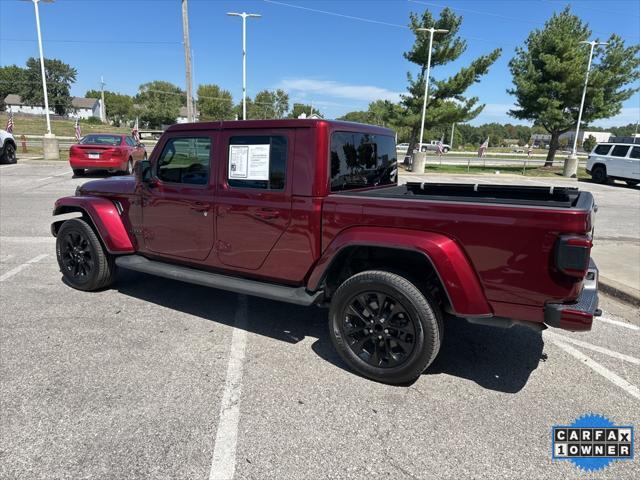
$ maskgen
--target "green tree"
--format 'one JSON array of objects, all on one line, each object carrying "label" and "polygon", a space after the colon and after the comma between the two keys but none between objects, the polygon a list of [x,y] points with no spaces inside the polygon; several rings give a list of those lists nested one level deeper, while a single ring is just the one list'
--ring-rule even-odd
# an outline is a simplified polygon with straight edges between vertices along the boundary
[{"label": "green tree", "polygon": [[4,111],[5,107],[4,100],[7,95],[12,94],[19,94],[26,79],[25,69],[22,68],[15,65],[8,65],[10,66],[0,67],[0,111]]},{"label": "green tree", "polygon": [[[410,136],[413,141],[418,140],[425,88],[425,82],[429,45],[429,34],[418,30],[418,28],[430,28],[445,29],[450,32],[443,34],[435,34],[433,44],[431,63],[432,72],[440,66],[445,65],[456,60],[466,51],[467,43],[458,36],[463,17],[455,15],[448,7],[440,11],[440,17],[436,20],[428,9],[420,16],[411,12],[409,26],[415,35],[415,41],[410,51],[403,56],[412,63],[418,65],[420,69],[416,77],[408,73],[408,93],[402,96],[402,102],[406,109],[404,120],[405,125],[410,128]],[[479,81],[501,54],[501,49],[495,49],[491,53],[479,57],[450,77],[440,80],[430,79],[429,96],[425,119],[425,128],[429,129],[438,126],[445,128],[450,127],[452,123],[466,122],[476,117],[484,108],[477,97],[466,98],[463,94],[470,86]]]},{"label": "green tree", "polygon": [[597,145],[597,141],[595,137],[593,135],[589,135],[587,139],[585,139],[582,145],[585,152],[591,152],[596,145]]},{"label": "green tree", "polygon": [[410,133],[410,129],[404,125],[405,109],[399,104],[386,100],[377,100],[369,104],[367,111],[359,111],[349,112],[338,119],[342,120],[382,126],[395,130],[398,134],[398,141],[402,142],[409,139]]},{"label": "green tree", "polygon": [[294,103],[292,109],[289,114],[287,118],[298,118],[303,112],[308,117],[313,113],[321,117],[325,117],[324,116],[319,109],[310,105],[306,104],[298,103]]},{"label": "green tree", "polygon": [[[133,110],[133,97],[127,95],[105,90],[104,94],[105,98],[105,112],[108,119],[118,126],[121,126],[126,124],[135,117]],[[90,90],[85,93],[85,97],[100,99],[102,93],[98,90]]]},{"label": "green tree", "polygon": [[255,97],[251,103],[247,105],[247,115],[249,119],[274,119],[283,118],[289,109],[289,99],[288,94],[283,90],[279,89],[274,91],[267,90],[263,90],[257,93]]},{"label": "green tree", "polygon": [[[524,46],[516,49],[516,55],[509,63],[514,85],[508,92],[516,97],[516,107],[508,113],[516,118],[530,120],[543,127],[552,136],[545,166],[551,166],[558,148],[560,135],[575,128],[577,120],[589,54],[589,46],[579,43],[591,39],[591,29],[566,7],[561,13],[553,15],[545,24],[544,29],[536,29],[529,34]],[[623,40],[615,34],[609,38],[607,47],[599,46],[595,48],[582,119],[585,125],[594,120],[613,116],[620,112],[623,102],[632,96],[638,89],[625,87],[640,78],[639,45],[625,47]]]},{"label": "green tree", "polygon": [[[71,103],[72,99],[70,93],[71,85],[75,82],[77,74],[76,69],[65,63],[57,59],[44,59],[47,86],[49,107],[58,115],[65,115],[71,107]],[[40,61],[32,57],[26,61],[26,69],[24,73],[24,81],[19,91],[19,93],[25,103],[32,105],[44,105],[44,98],[42,86],[42,81]]]},{"label": "green tree", "polygon": [[201,84],[197,90],[197,109],[199,113],[199,119],[202,121],[214,121],[231,120],[235,119],[235,115],[232,94],[227,90],[221,89],[218,85],[212,84]]},{"label": "green tree", "polygon": [[184,106],[186,102],[186,94],[177,86],[165,81],[154,81],[140,85],[136,100],[140,107],[140,118],[152,128],[158,128],[175,123],[180,111],[180,107]]}]

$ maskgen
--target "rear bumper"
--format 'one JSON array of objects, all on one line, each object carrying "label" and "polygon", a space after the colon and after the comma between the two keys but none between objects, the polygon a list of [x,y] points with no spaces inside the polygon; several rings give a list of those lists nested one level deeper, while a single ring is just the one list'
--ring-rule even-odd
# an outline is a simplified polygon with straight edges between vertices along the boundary
[{"label": "rear bumper", "polygon": [[74,158],[72,156],[69,160],[70,164],[73,169],[122,169],[126,164],[124,159],[120,157],[114,157],[103,159]]},{"label": "rear bumper", "polygon": [[556,304],[552,303],[546,305],[544,311],[544,323],[549,326],[572,331],[583,331],[590,330],[593,322],[593,318],[601,315],[601,311],[598,308],[598,269],[591,258],[588,271],[585,277],[581,294],[575,302],[571,303]]}]

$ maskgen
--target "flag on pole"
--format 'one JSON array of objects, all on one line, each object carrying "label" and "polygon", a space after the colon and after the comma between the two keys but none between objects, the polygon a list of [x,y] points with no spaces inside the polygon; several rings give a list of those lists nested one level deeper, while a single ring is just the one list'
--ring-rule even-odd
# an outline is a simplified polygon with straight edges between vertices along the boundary
[{"label": "flag on pole", "polygon": [[479,157],[484,157],[484,156],[489,145],[489,137],[487,137],[487,138],[483,144],[479,147],[478,154]]},{"label": "flag on pole", "polygon": [[6,131],[11,134],[13,133],[14,121],[13,116],[13,112],[9,112],[6,127]]},{"label": "flag on pole", "polygon": [[134,125],[132,129],[132,135],[136,141],[137,142],[139,143],[140,141],[139,128],[138,117],[136,117],[136,120]]},{"label": "flag on pole", "polygon": [[77,118],[75,124],[75,137],[77,142],[79,142],[81,137],[81,128],[79,122],[79,118]]}]

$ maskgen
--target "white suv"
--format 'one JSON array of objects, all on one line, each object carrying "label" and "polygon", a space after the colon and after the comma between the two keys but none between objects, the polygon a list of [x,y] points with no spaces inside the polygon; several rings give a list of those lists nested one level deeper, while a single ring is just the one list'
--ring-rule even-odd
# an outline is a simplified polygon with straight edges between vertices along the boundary
[{"label": "white suv", "polygon": [[586,169],[596,183],[604,183],[611,179],[616,179],[625,181],[629,186],[634,186],[640,184],[640,145],[636,144],[612,143],[600,143],[593,150],[588,157]]}]

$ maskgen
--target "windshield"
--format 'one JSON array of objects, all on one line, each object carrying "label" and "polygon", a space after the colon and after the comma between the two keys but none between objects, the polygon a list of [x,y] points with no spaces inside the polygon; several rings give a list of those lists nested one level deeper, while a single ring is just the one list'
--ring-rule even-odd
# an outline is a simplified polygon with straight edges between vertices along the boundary
[{"label": "windshield", "polygon": [[82,138],[79,143],[85,145],[96,145],[117,146],[121,144],[122,138],[121,136],[115,135],[91,134]]}]

